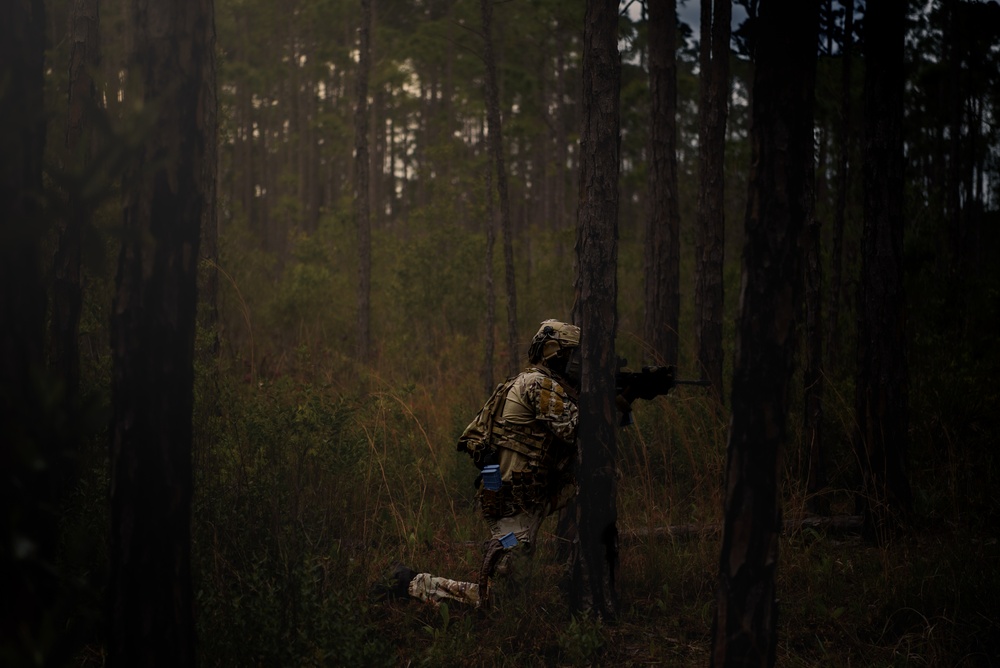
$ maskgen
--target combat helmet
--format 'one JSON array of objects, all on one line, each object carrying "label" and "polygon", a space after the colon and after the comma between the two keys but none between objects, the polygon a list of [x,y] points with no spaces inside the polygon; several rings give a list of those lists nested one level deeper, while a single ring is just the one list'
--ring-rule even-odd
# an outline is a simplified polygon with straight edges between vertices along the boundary
[{"label": "combat helmet", "polygon": [[542,322],[538,331],[534,336],[529,347],[528,355],[529,362],[533,364],[548,362],[562,350],[576,348],[580,345],[581,329],[577,326],[553,319],[549,319]]}]

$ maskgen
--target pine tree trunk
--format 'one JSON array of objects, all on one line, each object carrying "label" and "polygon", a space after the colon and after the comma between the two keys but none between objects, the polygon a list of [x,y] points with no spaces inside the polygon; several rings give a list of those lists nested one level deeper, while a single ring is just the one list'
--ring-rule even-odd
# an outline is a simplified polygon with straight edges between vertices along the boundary
[{"label": "pine tree trunk", "polygon": [[[81,271],[82,230],[89,224],[91,211],[78,190],[69,192],[69,214],[60,227],[58,244],[53,263],[52,307],[50,325],[50,367],[63,381],[67,398],[71,400],[76,396],[79,384],[79,349],[78,342],[79,322],[82,304]],[[100,64],[99,17],[98,0],[76,0],[71,11],[70,39],[71,45],[69,76],[69,107],[66,137],[66,148],[75,171],[82,175],[88,168],[92,151],[92,115],[98,108],[96,88],[93,77]]]},{"label": "pine tree trunk", "polygon": [[618,0],[588,0],[585,18],[583,68],[583,124],[580,143],[581,161],[577,241],[578,269],[575,286],[576,302],[572,319],[581,326],[582,379],[579,409],[577,473],[579,488],[576,505],[580,547],[574,567],[574,601],[577,608],[586,609],[606,620],[617,616],[618,600],[615,578],[618,565],[617,496],[615,475],[617,458],[615,393],[617,308],[618,205],[620,60],[617,45]]},{"label": "pine tree trunk", "polygon": [[496,231],[495,209],[492,182],[492,172],[493,164],[487,159],[485,171],[486,211],[486,247],[485,262],[486,322],[484,341],[484,359],[482,372],[484,388],[484,392],[487,396],[494,390],[494,364],[496,313],[496,297],[494,273],[493,269]]},{"label": "pine tree trunk", "polygon": [[827,359],[832,363],[841,359],[841,337],[839,325],[843,286],[842,270],[843,262],[843,239],[845,226],[848,190],[850,186],[849,173],[849,160],[852,141],[851,124],[851,104],[854,0],[843,0],[845,11],[844,35],[841,50],[842,69],[841,74],[841,101],[840,116],[837,128],[838,158],[834,226],[831,253],[831,271],[829,287],[829,304],[827,320]]},{"label": "pine tree trunk", "polygon": [[0,314],[3,324],[0,328],[0,375],[4,391],[13,393],[2,403],[6,409],[28,385],[33,368],[40,367],[44,359],[45,292],[42,288],[38,257],[42,232],[38,203],[42,194],[42,164],[45,142],[43,91],[45,9],[42,1],[13,2],[5,12],[0,47],[0,62],[4,63],[5,80],[0,87],[0,97],[5,125],[1,155],[3,173],[0,182],[0,206],[4,207],[0,220]]},{"label": "pine tree trunk", "polygon": [[518,371],[521,361],[518,351],[516,284],[513,254],[513,234],[503,147],[499,94],[496,65],[492,35],[492,22],[493,4],[492,0],[481,0],[481,11],[484,40],[484,57],[486,69],[486,100],[489,144],[493,162],[496,170],[499,207],[504,256],[506,297],[507,301],[507,336],[508,372],[512,375]]},{"label": "pine tree trunk", "polygon": [[[203,164],[202,182],[204,189],[204,204],[201,225],[201,240],[202,256],[206,261],[201,273],[201,282],[198,289],[201,305],[199,325],[208,332],[211,340],[209,352],[213,360],[217,358],[221,346],[218,329],[219,235],[218,206],[219,177],[218,170],[218,142],[211,141],[206,143]],[[215,138],[218,134],[218,101],[216,64],[214,56],[203,60],[204,72],[202,82],[202,112],[204,116],[204,132],[206,136]],[[214,50],[216,39],[214,14],[209,19],[205,28],[206,48]]]},{"label": "pine tree trunk", "polygon": [[[804,279],[805,291],[805,347],[803,377],[803,424],[805,467],[803,467],[809,509],[821,515],[829,515],[829,500],[823,494],[827,484],[822,435],[824,381],[822,311],[822,287],[821,224],[814,211],[810,207],[804,231],[803,244],[805,255]],[[815,197],[808,197],[809,203],[815,202]]]},{"label": "pine tree trunk", "polygon": [[676,364],[678,356],[678,329],[680,306],[679,282],[680,272],[678,184],[676,146],[677,139],[676,0],[649,0],[649,70],[651,117],[650,130],[649,193],[644,264],[646,269],[644,337],[653,354],[653,363]]},{"label": "pine tree trunk", "polygon": [[727,458],[725,511],[711,661],[713,666],[773,666],[777,641],[777,602],[775,591],[779,536],[782,529],[780,501],[781,450],[786,442],[790,382],[795,366],[796,314],[800,306],[802,273],[799,240],[812,206],[812,118],[818,27],[818,1],[762,0],[756,25],[751,142],[752,152],[741,292],[732,396],[732,415]]},{"label": "pine tree trunk", "polygon": [[200,229],[210,187],[204,180],[215,137],[206,125],[206,75],[214,54],[207,37],[214,12],[212,0],[179,0],[173,3],[133,0],[132,88],[147,107],[158,109],[157,131],[146,138],[125,184],[124,230],[112,320],[112,392],[110,580],[108,590],[107,662],[109,666],[169,665],[188,666],[195,664],[195,634],[190,560],[191,543],[193,364]]},{"label": "pine tree trunk", "polygon": [[[0,575],[0,641],[5,660],[15,666],[48,663],[43,638],[49,635],[53,618],[46,589],[56,588],[43,571],[54,555],[55,520],[47,510],[52,499],[45,499],[48,472],[35,464],[40,460],[50,465],[51,445],[41,441],[49,426],[38,424],[43,404],[35,379],[43,370],[46,303],[39,256],[44,224],[38,204],[42,197],[46,118],[44,102],[45,7],[42,0],[6,2],[0,10],[0,67],[4,81],[0,85],[0,114],[4,120],[0,138],[0,468],[6,481],[0,494],[4,511],[3,539],[7,547]],[[17,541],[33,547],[29,559],[15,559],[11,547]]]},{"label": "pine tree trunk", "polygon": [[371,360],[371,230],[369,196],[369,177],[370,173],[368,135],[368,84],[371,64],[370,41],[372,16],[371,5],[372,0],[361,0],[361,18],[358,75],[356,89],[356,103],[354,119],[355,140],[354,189],[354,210],[357,233],[359,262],[358,277],[357,355],[359,363],[366,364]]},{"label": "pine tree trunk", "polygon": [[730,0],[703,0],[701,7],[701,35],[700,58],[701,67],[700,100],[698,221],[696,231],[696,248],[695,329],[699,362],[704,377],[710,379],[718,399],[723,396],[722,373],[724,361],[722,347],[724,234],[724,164],[729,85],[729,55],[731,4]]},{"label": "pine tree trunk", "polygon": [[882,543],[912,509],[912,496],[906,473],[905,461],[908,441],[908,376],[903,281],[903,158],[904,8],[898,3],[882,0],[869,0],[866,11],[865,69],[864,220],[858,347],[858,374],[856,384],[857,456],[863,480],[858,511],[864,518],[864,535],[870,540]]}]

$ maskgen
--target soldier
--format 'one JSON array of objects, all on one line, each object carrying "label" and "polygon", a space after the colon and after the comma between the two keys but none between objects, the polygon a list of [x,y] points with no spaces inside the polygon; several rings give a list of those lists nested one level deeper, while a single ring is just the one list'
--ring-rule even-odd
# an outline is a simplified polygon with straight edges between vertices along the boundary
[{"label": "soldier", "polygon": [[457,581],[415,571],[398,564],[392,574],[393,585],[378,588],[380,596],[411,597],[435,604],[451,599],[483,608],[490,606],[490,580],[495,574],[510,575],[515,557],[519,561],[533,552],[539,528],[546,517],[564,506],[577,492],[572,470],[578,420],[578,396],[580,327],[555,320],[545,320],[533,338],[528,353],[529,367],[501,385],[459,439],[458,450],[469,453],[483,474],[477,480],[479,505],[492,536],[484,545],[484,556],[477,583]]}]

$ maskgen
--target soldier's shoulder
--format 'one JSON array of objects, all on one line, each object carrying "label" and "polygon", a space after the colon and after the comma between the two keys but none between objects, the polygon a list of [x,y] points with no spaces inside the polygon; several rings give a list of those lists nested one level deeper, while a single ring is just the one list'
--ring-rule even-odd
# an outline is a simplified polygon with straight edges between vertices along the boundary
[{"label": "soldier's shoulder", "polygon": [[520,373],[517,380],[523,384],[531,384],[538,383],[544,380],[551,380],[550,374],[544,369],[537,367],[528,367]]},{"label": "soldier's shoulder", "polygon": [[522,388],[527,388],[554,391],[559,391],[563,389],[559,381],[544,369],[536,367],[530,367],[522,372],[518,378],[519,384]]}]

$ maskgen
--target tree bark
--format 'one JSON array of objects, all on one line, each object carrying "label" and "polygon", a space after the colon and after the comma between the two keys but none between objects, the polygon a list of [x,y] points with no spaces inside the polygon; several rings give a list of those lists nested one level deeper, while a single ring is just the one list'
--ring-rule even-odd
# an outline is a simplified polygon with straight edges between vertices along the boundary
[{"label": "tree bark", "polygon": [[[821,515],[828,515],[830,511],[828,499],[823,495],[827,482],[822,435],[824,381],[822,311],[822,264],[820,234],[821,224],[811,207],[807,213],[803,242],[805,254],[804,280],[805,290],[805,347],[803,377],[803,425],[805,465],[799,470],[804,472],[808,506],[814,512]],[[815,201],[811,196],[809,203]]]},{"label": "tree bark", "polygon": [[746,218],[746,242],[743,254],[741,297],[732,396],[732,417],[727,456],[725,512],[711,662],[713,666],[773,666],[777,639],[777,603],[775,591],[779,536],[782,526],[779,498],[782,447],[785,443],[790,380],[795,367],[796,313],[800,306],[802,276],[799,240],[812,205],[812,115],[818,29],[818,0],[762,0],[756,28],[751,141],[751,169]]},{"label": "tree bark", "polygon": [[[496,220],[492,172],[494,168],[493,161],[489,156],[486,161],[485,177],[486,221],[485,287],[486,293],[486,330],[484,340],[483,380],[485,393],[489,395],[494,390],[494,362],[496,315],[496,297],[494,273],[494,255],[496,232]],[[483,33],[485,37],[485,48],[492,57],[492,0],[481,0],[481,13]],[[495,92],[487,76],[484,94],[488,104]],[[489,71],[490,65],[487,59],[487,68]]]},{"label": "tree bark", "polygon": [[831,272],[829,286],[829,304],[827,320],[827,359],[832,362],[841,360],[841,337],[839,324],[842,299],[843,238],[846,220],[847,198],[850,185],[849,172],[849,160],[853,138],[851,131],[851,101],[854,18],[854,0],[843,0],[845,12],[844,35],[841,47],[841,99],[840,116],[837,128],[838,158],[834,225],[831,252]]},{"label": "tree bark", "polygon": [[618,564],[617,493],[615,476],[617,455],[615,394],[617,307],[618,193],[620,109],[619,105],[621,74],[617,42],[618,0],[588,0],[585,15],[583,69],[583,124],[580,143],[581,166],[579,188],[576,295],[573,320],[581,326],[582,375],[578,432],[577,472],[579,487],[576,506],[580,543],[574,566],[574,602],[576,607],[608,620],[617,615],[618,599],[615,577]]},{"label": "tree bark", "polygon": [[858,511],[864,518],[863,533],[868,540],[883,543],[912,510],[912,496],[907,477],[905,461],[908,443],[908,374],[903,279],[903,109],[905,12],[902,4],[885,0],[869,0],[865,16],[865,50],[864,227],[862,243],[862,267],[858,343],[858,369],[855,406],[858,429],[855,447],[863,481]]},{"label": "tree bark", "polygon": [[[202,183],[204,187],[204,202],[201,225],[201,239],[202,257],[205,261],[201,272],[200,299],[202,304],[200,324],[209,334],[211,343],[207,352],[214,361],[220,352],[220,340],[218,328],[219,229],[218,208],[219,175],[218,170],[218,142],[206,142],[203,163]],[[218,102],[216,62],[214,56],[203,59],[202,98],[203,127],[206,137],[216,137],[218,133]],[[216,42],[216,28],[213,14],[205,25],[205,37],[207,48],[213,49]]]},{"label": "tree bark", "polygon": [[45,142],[43,90],[45,9],[43,3],[37,0],[17,0],[6,4],[2,14],[3,31],[0,35],[0,62],[4,62],[5,80],[0,90],[4,128],[0,153],[3,157],[0,205],[3,209],[0,231],[0,314],[3,324],[0,328],[0,377],[4,382],[4,389],[13,394],[3,406],[13,405],[19,394],[28,387],[32,370],[42,365],[45,324],[45,293],[41,283],[39,256],[42,229],[39,218],[42,195],[42,164]]},{"label": "tree bark", "polygon": [[[58,245],[53,262],[53,298],[50,324],[49,363],[54,374],[62,380],[66,398],[72,401],[76,397],[79,385],[79,355],[78,336],[82,299],[81,276],[81,255],[82,231],[90,219],[92,203],[86,201],[79,189],[69,193],[69,216],[60,224]],[[69,70],[68,119],[66,133],[66,148],[75,174],[81,177],[86,173],[91,157],[92,115],[97,109],[96,91],[93,76],[100,66],[98,0],[76,0],[72,6],[70,31],[71,49]]]},{"label": "tree bark", "polygon": [[0,572],[0,653],[14,664],[38,664],[46,653],[48,629],[43,625],[51,620],[47,590],[51,590],[47,568],[54,549],[55,521],[46,510],[52,499],[45,499],[45,472],[36,470],[38,457],[49,464],[42,408],[37,379],[43,369],[46,304],[39,257],[43,226],[41,216],[43,160],[46,134],[44,98],[45,8],[42,0],[15,0],[0,4],[0,62],[3,73],[0,88],[0,290],[0,466],[6,483],[0,489],[2,538],[7,546],[14,545],[16,536],[36,549],[30,559],[15,559],[7,547]]},{"label": "tree bark", "polygon": [[676,0],[649,0],[649,76],[651,117],[650,130],[649,197],[646,227],[645,260],[646,273],[645,294],[644,337],[655,364],[676,364],[678,355],[678,328],[680,307],[679,280],[680,272],[678,184],[676,148],[677,136],[677,72],[676,67],[677,27]]},{"label": "tree bark", "polygon": [[216,138],[206,124],[205,105],[209,103],[204,78],[215,55],[207,37],[214,12],[212,0],[182,0],[172,3],[132,0],[133,49],[129,73],[144,108],[157,110],[157,131],[146,136],[125,182],[124,230],[112,317],[112,390],[110,583],[108,589],[107,661],[109,666],[195,665],[195,636],[190,560],[191,542],[193,363],[200,228],[210,187],[205,184],[206,162]]},{"label": "tree bark", "polygon": [[492,33],[493,0],[481,0],[481,9],[484,45],[484,57],[486,69],[486,98],[488,133],[490,150],[496,170],[500,220],[503,242],[507,305],[508,371],[510,375],[515,374],[522,363],[518,351],[516,286],[513,253],[513,235],[503,145],[498,83]]},{"label": "tree bark", "polygon": [[354,181],[354,211],[357,234],[359,263],[358,274],[357,356],[360,363],[367,364],[371,357],[371,235],[369,174],[370,176],[368,133],[368,86],[371,64],[370,40],[372,15],[371,0],[361,0],[361,19],[359,49],[359,62],[356,86],[356,102],[354,118],[355,142]]},{"label": "tree bark", "polygon": [[729,85],[729,62],[732,3],[728,0],[703,0],[701,5],[700,85],[699,178],[696,236],[695,330],[699,362],[704,377],[710,380],[718,399],[723,396],[722,373],[724,361],[722,347],[724,238],[725,234],[724,199],[724,164]]}]

